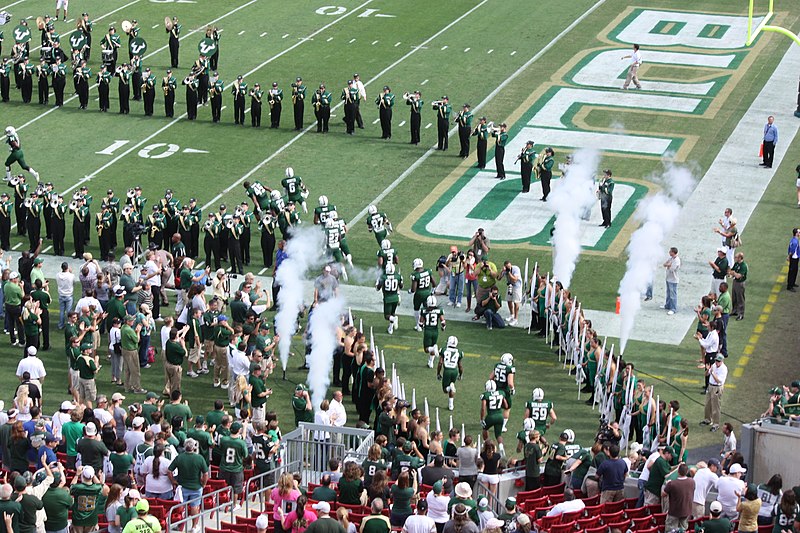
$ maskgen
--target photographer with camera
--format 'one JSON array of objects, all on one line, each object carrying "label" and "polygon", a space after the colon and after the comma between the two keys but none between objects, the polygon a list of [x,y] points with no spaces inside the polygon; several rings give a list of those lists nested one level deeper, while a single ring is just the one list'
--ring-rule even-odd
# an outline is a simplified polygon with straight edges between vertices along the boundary
[{"label": "photographer with camera", "polygon": [[468,245],[473,251],[477,260],[483,260],[488,259],[488,256],[490,248],[490,240],[485,234],[483,228],[479,228],[469,242]]},{"label": "photographer with camera", "polygon": [[475,321],[485,318],[487,330],[491,330],[494,328],[503,329],[506,325],[499,312],[502,306],[500,300],[498,287],[494,286],[490,290],[489,294],[483,299],[479,301],[475,308],[475,315],[472,320]]},{"label": "photographer with camera", "polygon": [[501,271],[497,272],[495,277],[499,280],[504,278],[508,284],[506,298],[506,300],[510,314],[507,320],[509,326],[515,326],[518,322],[518,314],[522,299],[522,279],[519,267],[512,265],[510,261],[506,260]]},{"label": "photographer with camera", "polygon": [[451,246],[450,254],[447,258],[445,265],[450,270],[449,297],[449,302],[452,307],[461,307],[461,303],[464,287],[464,280],[466,265],[466,256],[463,252],[459,251],[457,246]]}]

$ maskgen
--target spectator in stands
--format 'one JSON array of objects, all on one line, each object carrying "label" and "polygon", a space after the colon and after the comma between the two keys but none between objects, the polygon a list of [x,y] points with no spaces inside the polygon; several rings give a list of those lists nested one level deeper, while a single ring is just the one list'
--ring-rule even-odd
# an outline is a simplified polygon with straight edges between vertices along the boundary
[{"label": "spectator in stands", "polygon": [[30,442],[24,429],[22,421],[16,420],[11,427],[11,435],[8,449],[9,455],[4,457],[3,466],[12,472],[24,473],[28,471],[29,462],[27,457],[30,446]]},{"label": "spectator in stands", "polygon": [[[358,529],[356,525],[349,520],[349,510],[343,507],[339,507],[336,512],[337,520],[342,527],[345,533],[357,533]],[[315,530],[323,526],[327,528],[331,526],[324,523],[314,528]],[[332,527],[331,533],[341,533],[341,530],[334,532]],[[322,511],[320,510],[318,518],[322,518]]]},{"label": "spectator in stands", "polygon": [[649,471],[649,477],[644,489],[644,505],[661,504],[661,489],[666,478],[670,474],[672,470],[670,466],[674,452],[670,446],[665,446],[659,448],[657,457],[649,459],[646,466]]},{"label": "spectator in stands", "polygon": [[171,500],[174,493],[169,469],[170,461],[164,456],[165,448],[164,444],[156,444],[153,449],[153,453],[145,459],[142,472],[145,476],[145,496],[148,498],[157,498]]},{"label": "spectator in stands", "polygon": [[137,512],[136,518],[130,520],[123,530],[123,533],[138,533],[142,531],[150,531],[157,532],[161,531],[160,524],[158,518],[149,514],[149,502],[145,499],[140,499],[135,506],[136,514]]},{"label": "spectator in stands", "polygon": [[677,528],[683,528],[685,531],[688,527],[688,519],[692,512],[692,502],[695,489],[695,484],[694,479],[688,477],[689,469],[685,463],[681,463],[678,467],[678,477],[667,482],[662,490],[662,497],[666,495],[669,499],[669,507],[666,519],[666,530],[670,531]]},{"label": "spectator in stands", "polygon": [[22,508],[19,502],[10,499],[13,493],[13,486],[7,483],[3,483],[0,487],[0,512],[3,518],[3,528],[0,528],[3,533],[17,533],[19,530],[19,521],[22,514]]},{"label": "spectator in stands", "polygon": [[417,503],[416,514],[411,514],[406,520],[402,528],[402,533],[436,533],[436,524],[428,515],[428,503],[424,500],[422,500]]},{"label": "spectator in stands", "polygon": [[378,498],[384,501],[388,501],[390,496],[389,479],[386,470],[378,470],[372,477],[371,483],[367,488],[368,501],[370,502]]},{"label": "spectator in stands", "polygon": [[30,395],[30,389],[28,385],[23,385],[18,387],[14,401],[14,407],[18,413],[17,420],[21,422],[26,422],[31,420],[31,410],[34,406],[34,402]]},{"label": "spectator in stands", "polygon": [[731,521],[727,518],[722,516],[723,506],[719,501],[715,501],[710,504],[710,519],[704,520],[701,524],[705,532],[710,533],[716,533],[714,532],[725,533],[730,532],[732,529]]},{"label": "spectator in stands", "polygon": [[84,436],[77,443],[75,449],[77,453],[81,456],[82,463],[84,466],[88,465],[94,468],[94,472],[103,472],[103,467],[105,459],[110,452],[102,441],[98,432],[95,422],[88,422],[84,428]]},{"label": "spectator in stands", "polygon": [[268,513],[261,513],[256,520],[255,524],[256,532],[259,533],[266,533],[269,526],[269,522]]},{"label": "spectator in stands", "polygon": [[488,520],[485,526],[481,533],[503,533],[504,529],[504,522],[497,518],[493,518]]},{"label": "spectator in stands", "polygon": [[124,506],[124,487],[119,484],[115,483],[111,485],[105,504],[103,512],[108,522],[108,533],[121,533],[122,529],[117,524],[117,511]]},{"label": "spectator in stands", "polygon": [[[194,516],[199,515],[203,489],[209,478],[209,468],[206,460],[198,452],[199,446],[197,440],[188,437],[184,443],[184,453],[180,454],[174,458],[168,469],[168,475],[173,484],[181,488],[183,503],[189,503],[189,515]],[[199,525],[196,518],[192,525],[193,529]]]},{"label": "spectator in stands", "polygon": [[465,435],[462,446],[458,448],[457,454],[459,469],[459,481],[467,483],[470,488],[474,485],[477,480],[478,469],[476,463],[479,453],[473,444],[474,442],[471,435]]},{"label": "spectator in stands", "polygon": [[331,488],[331,478],[329,473],[322,476],[320,482],[322,484],[314,489],[310,497],[312,500],[319,501],[336,502],[337,498],[337,492]]},{"label": "spectator in stands", "polygon": [[480,531],[474,520],[470,518],[469,510],[467,506],[462,503],[458,503],[453,506],[453,519],[447,522],[444,527],[442,533],[479,533]]},{"label": "spectator in stands", "polygon": [[773,531],[792,531],[792,527],[796,531],[800,530],[800,505],[797,504],[797,498],[794,490],[787,490],[782,496],[780,504],[775,506],[773,513],[775,525]]},{"label": "spectator in stands", "polygon": [[[328,502],[318,502],[311,507],[317,511],[316,519],[307,527],[306,531],[312,533],[352,533],[349,529],[345,529],[341,522],[334,519],[330,516],[330,506]],[[345,522],[347,519],[346,508],[345,510]],[[352,530],[355,531],[354,525]]]},{"label": "spectator in stands", "polygon": [[739,500],[739,496],[746,491],[746,484],[741,479],[746,472],[745,468],[738,464],[735,464],[731,466],[728,474],[721,477],[717,482],[718,500],[722,505],[722,516],[732,520],[737,518],[738,514],[736,507]]},{"label": "spectator in stands", "polygon": [[564,513],[582,510],[585,508],[585,502],[581,499],[577,499],[572,488],[566,488],[564,491],[564,501],[555,505],[548,511],[546,516],[558,516]]},{"label": "spectator in stands", "polygon": [[471,487],[465,482],[459,482],[455,488],[455,497],[452,498],[448,504],[448,511],[453,512],[454,507],[459,504],[463,504],[469,514],[470,519],[477,524],[478,523],[477,510],[477,504],[472,497],[473,492]]},{"label": "spectator in stands", "polygon": [[707,463],[701,461],[696,464],[697,469],[693,477],[695,484],[695,488],[693,496],[693,505],[692,516],[695,520],[704,516],[707,496],[712,489],[716,490],[720,465],[719,461],[715,458],[711,458]]},{"label": "spectator in stands", "polygon": [[453,487],[454,473],[452,469],[445,465],[444,456],[442,455],[436,455],[432,463],[422,469],[422,482],[423,484],[432,486],[436,481],[444,480],[444,487],[447,492],[451,492]]},{"label": "spectator in stands", "polygon": [[398,476],[397,483],[393,485],[390,490],[392,503],[390,519],[392,526],[398,527],[403,525],[408,517],[413,511],[411,507],[411,501],[414,496],[415,492],[410,480],[408,471],[404,471]]},{"label": "spectator in stands", "polygon": [[[68,400],[66,400],[61,403],[59,411],[55,412],[52,416],[51,425],[53,435],[62,441],[62,426],[70,420],[70,413],[76,406]],[[63,449],[63,444],[59,447]]]},{"label": "spectator in stands", "polygon": [[329,474],[331,477],[331,483],[337,484],[340,480],[342,476],[341,466],[341,462],[338,458],[334,457],[328,460],[328,469],[325,473]]},{"label": "spectator in stands", "polygon": [[495,442],[488,438],[484,443],[483,449],[480,455],[480,458],[483,465],[481,471],[478,475],[478,481],[488,484],[490,491],[495,495],[499,481],[501,454],[497,452]]},{"label": "spectator in stands", "polygon": [[363,518],[360,526],[359,533],[389,533],[392,527],[389,518],[384,515],[383,516],[384,502],[379,498],[373,501],[370,506],[370,515]]},{"label": "spectator in stands", "polygon": [[[372,478],[380,470],[386,471],[387,467],[386,463],[383,459],[381,446],[377,444],[370,445],[368,452],[368,457],[362,463],[362,469],[364,472],[364,484],[369,488],[372,484]],[[374,499],[371,496],[370,499]]]},{"label": "spectator in stands", "polygon": [[437,533],[442,533],[445,525],[448,521],[450,517],[448,510],[448,505],[451,497],[444,492],[442,481],[437,481],[433,486],[432,490],[426,495],[426,500],[428,507],[428,516],[435,521]]},{"label": "spectator in stands", "polygon": [[127,447],[125,441],[118,437],[113,444],[113,453],[110,453],[109,460],[113,468],[112,474],[115,483],[129,487],[130,483],[128,482],[129,476],[133,463],[133,458],[131,454],[127,453]]},{"label": "spectator in stands", "polygon": [[[290,531],[293,533],[303,533],[312,522],[316,521],[317,517],[313,511],[306,509],[307,497],[301,494],[297,499],[295,508],[289,513],[282,518],[283,527],[285,531]],[[283,514],[283,509],[280,509],[280,513]]]},{"label": "spectator in stands", "polygon": [[726,471],[730,469],[732,462],[731,460],[733,456],[737,451],[737,440],[734,432],[733,431],[733,427],[728,421],[722,424],[723,440],[723,445],[720,452],[722,470]]},{"label": "spectator in stands", "polygon": [[100,497],[106,497],[110,489],[103,481],[102,472],[96,475],[93,466],[85,465],[77,471],[71,486],[70,492],[74,500],[72,508],[72,533],[89,533],[96,528],[98,521],[98,511],[95,505],[100,501]]},{"label": "spectator in stands", "polygon": [[761,484],[757,486],[758,495],[762,502],[761,508],[758,514],[758,525],[772,525],[772,511],[779,503],[783,494],[782,487],[782,476],[779,474],[774,474],[765,484]]},{"label": "spectator in stands", "polygon": [[363,471],[357,463],[353,462],[347,462],[345,466],[344,474],[338,483],[338,489],[339,493],[338,502],[350,505],[361,505],[361,496],[365,488],[362,479],[363,475]]},{"label": "spectator in stands", "polygon": [[482,497],[477,500],[477,513],[479,521],[478,524],[481,531],[485,530],[490,520],[497,518],[495,514],[489,507],[489,503],[487,497]]},{"label": "spectator in stands", "polygon": [[624,460],[619,458],[620,448],[618,444],[611,444],[608,446],[609,458],[602,462],[597,469],[597,475],[600,481],[600,488],[601,492],[600,503],[613,502],[624,500],[624,483],[628,471],[628,467]]},{"label": "spectator in stands", "polygon": [[48,489],[42,497],[43,508],[46,516],[44,527],[45,532],[50,533],[67,533],[68,529],[68,512],[73,503],[69,490],[65,488],[66,480],[62,465],[59,465],[59,469],[53,473],[53,480]]},{"label": "spectator in stands", "polygon": [[270,498],[273,505],[273,520],[275,533],[285,533],[282,523],[281,510],[285,515],[294,510],[297,500],[301,493],[295,488],[294,479],[291,473],[285,472],[279,478],[276,487],[270,492]]},{"label": "spectator in stands", "polygon": [[130,489],[124,497],[124,506],[117,509],[117,521],[119,522],[119,526],[123,531],[129,522],[137,517],[136,509],[136,505],[141,498],[139,491],[135,489]]},{"label": "spectator in stands", "polygon": [[744,494],[737,492],[735,494],[738,499],[736,506],[736,510],[739,514],[739,520],[738,531],[741,533],[757,533],[758,529],[758,516],[762,502],[759,497],[756,485],[752,483],[748,485]]},{"label": "spectator in stands", "polygon": [[516,519],[520,514],[515,497],[508,497],[504,504],[504,511],[497,518],[503,522],[503,531],[513,531],[514,527],[516,524]]}]

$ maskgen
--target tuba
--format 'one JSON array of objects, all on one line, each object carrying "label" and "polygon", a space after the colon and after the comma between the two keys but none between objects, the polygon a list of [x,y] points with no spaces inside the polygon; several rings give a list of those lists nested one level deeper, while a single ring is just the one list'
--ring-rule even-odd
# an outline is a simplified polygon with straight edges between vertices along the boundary
[{"label": "tuba", "polygon": [[60,205],[60,201],[59,197],[57,193],[53,193],[51,196],[49,204],[51,208],[51,209],[55,209]]},{"label": "tuba", "polygon": [[73,200],[76,201],[83,199],[83,195],[79,192],[75,192],[73,195]]}]

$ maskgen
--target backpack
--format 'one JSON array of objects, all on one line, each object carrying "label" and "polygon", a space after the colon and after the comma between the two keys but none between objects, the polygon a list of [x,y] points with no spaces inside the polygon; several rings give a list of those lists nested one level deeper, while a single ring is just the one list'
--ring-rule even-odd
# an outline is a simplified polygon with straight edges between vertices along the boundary
[{"label": "backpack", "polygon": [[738,232],[736,234],[731,237],[731,246],[732,248],[736,248],[741,247],[743,243],[741,238],[741,234],[742,233]]},{"label": "backpack", "polygon": [[[135,475],[140,476],[142,475],[142,469],[146,458],[146,454],[153,449],[153,446],[144,444],[144,442],[137,445],[134,449],[134,463],[133,470]],[[140,448],[145,445],[144,449]]]}]

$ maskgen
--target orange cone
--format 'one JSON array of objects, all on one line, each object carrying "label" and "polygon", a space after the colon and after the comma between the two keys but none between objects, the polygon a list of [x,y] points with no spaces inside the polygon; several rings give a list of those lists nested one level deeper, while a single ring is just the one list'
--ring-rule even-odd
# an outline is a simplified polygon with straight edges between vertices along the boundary
[{"label": "orange cone", "polygon": [[620,314],[621,299],[618,295],[616,298],[615,310],[615,314]]},{"label": "orange cone", "polygon": [[760,145],[759,152],[759,157],[763,158],[763,147],[764,149],[763,141]]}]

